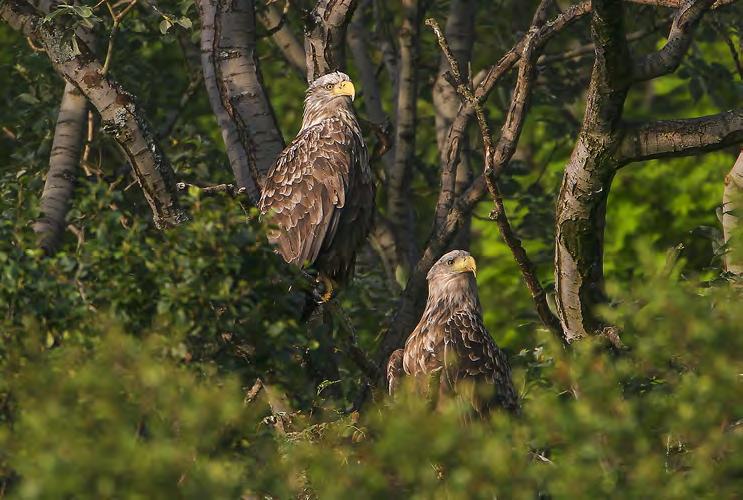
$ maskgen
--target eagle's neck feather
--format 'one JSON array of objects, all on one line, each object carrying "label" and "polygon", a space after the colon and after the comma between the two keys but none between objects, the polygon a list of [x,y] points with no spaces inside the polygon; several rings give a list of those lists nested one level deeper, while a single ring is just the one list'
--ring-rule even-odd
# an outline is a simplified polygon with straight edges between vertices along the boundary
[{"label": "eagle's neck feather", "polygon": [[305,105],[301,130],[304,130],[330,118],[339,118],[347,123],[352,124],[354,129],[358,129],[358,123],[356,117],[349,99],[343,98],[336,98],[328,100],[307,98],[305,101]]},{"label": "eagle's neck feather", "polygon": [[481,309],[474,277],[471,273],[462,273],[455,275],[438,278],[429,283],[429,293],[425,309],[418,326],[411,336],[422,334],[429,328],[423,328],[446,322],[455,312],[465,310],[481,315]]}]

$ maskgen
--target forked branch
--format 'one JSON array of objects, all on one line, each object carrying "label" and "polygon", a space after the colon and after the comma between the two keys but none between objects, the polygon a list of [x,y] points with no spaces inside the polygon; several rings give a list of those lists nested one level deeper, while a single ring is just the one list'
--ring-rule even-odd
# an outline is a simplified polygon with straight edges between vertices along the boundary
[{"label": "forked branch", "polygon": [[497,182],[497,177],[514,153],[525,118],[528,101],[534,81],[535,65],[535,37],[537,30],[533,28],[526,37],[517,79],[509,110],[502,128],[500,137],[494,147],[490,131],[484,111],[469,85],[463,81],[459,67],[437,22],[433,19],[428,19],[425,24],[432,28],[440,46],[451,67],[451,72],[447,75],[450,82],[456,89],[463,102],[473,106],[482,138],[485,162],[484,176],[488,190],[494,202],[494,207],[490,215],[491,219],[496,221],[502,238],[511,251],[534,302],[537,313],[544,326],[563,340],[562,331],[558,320],[549,309],[546,299],[546,294],[536,274],[536,269],[512,228],[508,219]]}]

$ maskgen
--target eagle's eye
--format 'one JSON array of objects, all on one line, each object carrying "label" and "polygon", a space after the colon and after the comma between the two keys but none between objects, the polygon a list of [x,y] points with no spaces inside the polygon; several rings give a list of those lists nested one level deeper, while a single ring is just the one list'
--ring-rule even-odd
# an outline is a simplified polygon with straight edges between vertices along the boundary
[{"label": "eagle's eye", "polygon": [[326,84],[325,87],[327,90],[331,90],[333,88],[333,84]]},{"label": "eagle's eye", "polygon": [[451,266],[452,264],[453,266],[454,260],[455,259],[450,259],[447,261],[447,265]]}]

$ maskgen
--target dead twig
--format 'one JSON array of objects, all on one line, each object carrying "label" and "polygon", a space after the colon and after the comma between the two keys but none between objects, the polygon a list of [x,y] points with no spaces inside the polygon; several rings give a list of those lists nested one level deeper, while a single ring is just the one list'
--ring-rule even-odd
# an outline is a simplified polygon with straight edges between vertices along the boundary
[{"label": "dead twig", "polygon": [[175,188],[179,191],[187,191],[194,188],[201,196],[209,197],[221,195],[225,195],[237,201],[248,219],[252,218],[249,211],[252,205],[246,187],[238,187],[230,183],[203,187],[184,182],[178,182]]},{"label": "dead twig", "polygon": [[562,339],[562,331],[558,319],[551,313],[546,300],[546,293],[536,274],[536,269],[513,230],[507,217],[497,180],[503,169],[514,153],[525,118],[528,101],[534,81],[536,46],[539,29],[534,25],[525,38],[517,80],[509,110],[504,122],[498,142],[493,146],[491,133],[481,104],[470,86],[463,81],[457,62],[440,27],[434,19],[428,18],[424,24],[431,27],[452,70],[445,75],[465,103],[473,107],[481,133],[485,160],[484,176],[487,187],[495,205],[489,217],[497,223],[501,236],[511,251],[534,302],[537,313],[544,326]]}]

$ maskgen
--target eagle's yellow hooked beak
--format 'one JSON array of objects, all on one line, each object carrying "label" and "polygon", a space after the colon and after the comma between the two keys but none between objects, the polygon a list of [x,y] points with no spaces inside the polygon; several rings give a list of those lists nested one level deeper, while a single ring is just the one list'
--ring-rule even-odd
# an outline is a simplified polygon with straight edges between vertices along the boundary
[{"label": "eagle's yellow hooked beak", "polygon": [[350,96],[353,102],[355,98],[355,88],[352,82],[348,81],[344,81],[335,85],[332,91],[333,95],[341,95]]},{"label": "eagle's yellow hooked beak", "polygon": [[468,256],[454,263],[453,268],[456,272],[472,272],[476,277],[476,261],[472,256]]}]

